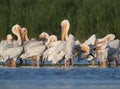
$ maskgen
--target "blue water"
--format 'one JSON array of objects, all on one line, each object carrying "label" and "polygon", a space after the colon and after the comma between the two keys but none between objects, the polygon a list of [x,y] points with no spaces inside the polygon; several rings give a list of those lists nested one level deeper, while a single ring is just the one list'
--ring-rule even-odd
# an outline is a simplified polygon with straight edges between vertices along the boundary
[{"label": "blue water", "polygon": [[48,67],[36,68],[19,67],[17,68],[7,68],[1,67],[0,70],[0,89],[108,89],[120,89],[120,68],[108,68],[90,67],[81,67],[63,68]]}]

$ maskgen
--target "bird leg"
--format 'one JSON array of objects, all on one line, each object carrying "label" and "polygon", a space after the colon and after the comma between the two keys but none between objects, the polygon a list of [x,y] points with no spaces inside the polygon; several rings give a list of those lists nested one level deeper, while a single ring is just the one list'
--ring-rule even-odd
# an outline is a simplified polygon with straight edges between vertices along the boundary
[{"label": "bird leg", "polygon": [[101,62],[101,67],[107,67],[107,61],[103,61],[105,62]]},{"label": "bird leg", "polygon": [[94,58],[92,60],[92,66],[94,66],[95,65]]},{"label": "bird leg", "polygon": [[16,67],[16,62],[17,61],[13,60],[13,67]]},{"label": "bird leg", "polygon": [[23,65],[23,60],[21,58],[19,59],[20,61],[19,65]]},{"label": "bird leg", "polygon": [[90,61],[88,61],[88,64],[90,64]]},{"label": "bird leg", "polygon": [[72,66],[73,66],[73,59],[70,59],[69,62],[70,62],[69,65]]},{"label": "bird leg", "polygon": [[14,58],[13,61],[13,67],[16,67],[16,62],[17,58]]},{"label": "bird leg", "polygon": [[65,62],[65,67],[73,66],[73,59],[71,59],[63,61]]},{"label": "bird leg", "polygon": [[37,67],[41,66],[39,65],[41,64],[39,59],[37,59]]},{"label": "bird leg", "polygon": [[16,60],[12,59],[11,62],[11,67],[16,67]]},{"label": "bird leg", "polygon": [[114,58],[114,65],[115,67],[118,66],[118,62],[117,58]]},{"label": "bird leg", "polygon": [[40,58],[40,65],[41,67],[45,65],[45,61],[42,59],[42,55]]},{"label": "bird leg", "polygon": [[11,60],[9,58],[6,62],[6,66],[10,67],[11,65]]},{"label": "bird leg", "polygon": [[112,62],[108,61],[108,67],[111,67],[111,63]]},{"label": "bird leg", "polygon": [[30,60],[32,61],[32,66],[35,66],[35,59]]},{"label": "bird leg", "polygon": [[98,66],[100,66],[100,62],[98,60]]},{"label": "bird leg", "polygon": [[59,61],[59,66],[61,69],[61,61]]},{"label": "bird leg", "polygon": [[69,66],[69,61],[68,60],[64,60],[65,64],[65,67],[69,67],[70,65]]},{"label": "bird leg", "polygon": [[[37,58],[37,66],[38,68],[40,64],[41,64],[42,67],[42,59],[40,57],[42,56],[38,55]],[[40,62],[41,62],[41,63],[40,63]]]},{"label": "bird leg", "polygon": [[64,66],[67,67],[67,60],[64,60]]},{"label": "bird leg", "polygon": [[46,60],[42,59],[42,66],[45,66],[45,61]]}]

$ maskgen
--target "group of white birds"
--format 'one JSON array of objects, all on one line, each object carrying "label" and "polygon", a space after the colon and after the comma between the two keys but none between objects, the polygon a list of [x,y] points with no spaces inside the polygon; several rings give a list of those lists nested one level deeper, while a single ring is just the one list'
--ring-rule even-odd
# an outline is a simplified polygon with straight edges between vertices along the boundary
[{"label": "group of white birds", "polygon": [[87,58],[89,62],[91,59],[94,66],[94,60],[96,57],[100,65],[105,66],[113,60],[116,67],[118,64],[120,44],[120,41],[117,39],[115,39],[115,35],[113,34],[109,34],[102,38],[97,38],[95,34],[92,35],[89,39],[82,43],[77,39],[76,41],[74,36],[72,34],[68,34],[69,28],[70,28],[70,24],[68,20],[66,19],[60,23],[62,29],[61,32],[61,40],[58,40],[57,37],[58,36],[52,35],[47,34],[49,33],[43,32],[39,35],[39,38],[40,40],[33,39],[29,40],[27,32],[27,30],[25,27],[21,28],[20,25],[17,24],[12,27],[12,33],[17,36],[17,40],[13,40],[13,38],[11,34],[8,34],[6,40],[2,40],[0,44],[0,62],[5,63],[7,63],[5,64],[12,67],[16,67],[16,60],[23,60],[25,59],[30,60],[32,61],[32,65],[35,66],[39,67],[41,63],[42,65],[42,61],[46,62],[47,61],[51,62],[53,64],[59,63],[60,64],[64,59],[64,65],[67,66],[72,66],[74,58],[78,56],[78,59],[83,59]]}]

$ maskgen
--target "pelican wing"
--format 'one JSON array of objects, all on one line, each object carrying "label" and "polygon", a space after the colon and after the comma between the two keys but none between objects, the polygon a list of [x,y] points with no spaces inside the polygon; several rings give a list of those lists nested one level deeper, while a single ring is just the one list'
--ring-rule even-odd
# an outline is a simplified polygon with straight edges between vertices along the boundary
[{"label": "pelican wing", "polygon": [[71,33],[69,36],[69,40],[67,40],[66,45],[66,50],[65,59],[68,60],[71,58],[72,58],[72,54],[75,47],[75,40],[73,35]]},{"label": "pelican wing", "polygon": [[88,37],[88,41],[87,39],[84,43],[88,45],[94,45],[96,40],[96,35],[94,33],[89,39]]},{"label": "pelican wing", "polygon": [[109,40],[108,45],[112,48],[119,49],[120,47],[120,40],[118,39],[110,41]]},{"label": "pelican wing", "polygon": [[[48,61],[48,58],[50,54],[51,56],[54,51],[54,47],[52,47],[46,50],[45,51],[43,54],[43,59],[47,61]],[[51,61],[50,59],[49,61]]]},{"label": "pelican wing", "polygon": [[25,53],[21,55],[21,58],[25,59],[26,58],[35,56],[40,55],[42,55],[46,48],[46,46],[42,45],[44,46],[40,45],[39,46],[35,46],[28,49]]},{"label": "pelican wing", "polygon": [[5,62],[6,60],[15,58],[21,55],[22,51],[23,51],[23,47],[19,47],[21,46],[17,47],[14,47],[3,50],[3,53],[1,55],[1,61]]}]

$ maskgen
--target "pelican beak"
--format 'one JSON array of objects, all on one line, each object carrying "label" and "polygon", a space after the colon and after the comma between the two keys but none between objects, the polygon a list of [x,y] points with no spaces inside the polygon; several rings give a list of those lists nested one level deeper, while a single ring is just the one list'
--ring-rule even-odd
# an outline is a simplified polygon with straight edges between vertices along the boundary
[{"label": "pelican beak", "polygon": [[15,30],[16,30],[16,35],[17,33],[18,41],[21,43],[18,45],[22,45],[23,41],[22,40],[22,36],[20,30],[21,30],[20,27],[17,26]]},{"label": "pelican beak", "polygon": [[49,38],[47,42],[45,44],[47,47],[48,45],[51,41],[51,38]]},{"label": "pelican beak", "polygon": [[24,40],[25,34],[23,29],[19,32],[21,32],[21,36],[22,40]]},{"label": "pelican beak", "polygon": [[13,35],[14,33],[17,37],[18,39],[19,42],[20,40],[20,45],[22,45],[22,38],[21,31],[20,33],[21,27],[17,24],[13,26],[12,29]]},{"label": "pelican beak", "polygon": [[28,35],[27,34],[27,30],[25,33],[25,40],[28,41],[29,41]]},{"label": "pelican beak", "polygon": [[24,26],[21,30],[21,32],[22,40],[29,41],[29,39],[27,34],[27,30]]},{"label": "pelican beak", "polygon": [[13,34],[17,35],[17,31],[15,25],[12,29]]},{"label": "pelican beak", "polygon": [[7,37],[7,41],[12,41],[13,39],[12,35],[10,34],[8,34]]},{"label": "pelican beak", "polygon": [[43,40],[43,35],[39,35],[39,40]]},{"label": "pelican beak", "polygon": [[18,27],[16,28],[18,36],[20,37],[20,42],[22,39],[22,37],[20,36],[22,36],[19,28]]},{"label": "pelican beak", "polygon": [[64,41],[65,39],[66,31],[64,26],[62,26],[62,28],[61,32],[62,30],[61,35],[61,40]]}]

